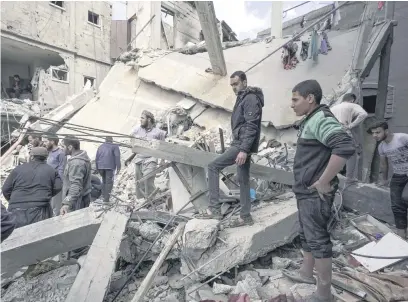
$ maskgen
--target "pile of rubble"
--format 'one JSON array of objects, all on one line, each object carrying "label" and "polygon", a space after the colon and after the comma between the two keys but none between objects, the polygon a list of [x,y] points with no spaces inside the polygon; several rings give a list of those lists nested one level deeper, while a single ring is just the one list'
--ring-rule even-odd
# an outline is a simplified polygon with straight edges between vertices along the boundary
[{"label": "pile of rubble", "polygon": [[[214,220],[187,219],[183,233],[164,262],[158,269],[156,276],[141,301],[167,302],[186,301],[232,301],[239,296],[246,296],[252,301],[265,301],[285,297],[286,301],[300,301],[315,290],[315,285],[294,283],[282,275],[282,269],[295,270],[300,268],[302,256],[298,239],[288,244],[268,252],[249,263],[242,262],[224,270],[205,272],[218,260],[209,254],[202,265],[200,260],[206,253],[218,245],[227,245],[223,241],[223,231],[219,222]],[[399,301],[408,299],[408,258],[402,261],[394,260],[391,264],[379,266],[378,272],[374,272],[365,261],[358,262],[356,257],[350,256],[350,251],[363,247],[376,238],[378,245],[384,239],[393,235],[391,230],[386,234],[388,227],[372,218],[365,219],[352,213],[341,213],[340,222],[332,233],[332,240],[334,244],[333,285],[332,292],[339,301],[356,301],[360,299],[368,301]],[[140,258],[162,231],[163,223],[154,221],[146,216],[141,215],[138,221],[132,218],[127,227],[120,249],[120,254],[116,270],[111,276],[109,288],[103,301],[110,302],[119,293],[115,301],[122,302],[131,301],[145,279],[172,232],[165,232],[161,239],[155,244],[136,272],[133,271]],[[2,301],[12,302],[21,299],[25,301],[64,301],[86,257],[83,256],[77,260],[72,259],[63,263],[48,260],[32,266],[21,276],[11,281],[3,282]],[[130,249],[126,241],[131,241],[136,248],[131,255],[125,252]]]},{"label": "pile of rubble", "polygon": [[35,102],[28,99],[24,99],[24,100],[14,98],[12,99],[1,99],[0,105],[0,109],[2,114],[7,115],[16,116],[20,118],[25,115],[32,116],[36,116],[40,114],[40,107],[38,103],[39,102]]}]

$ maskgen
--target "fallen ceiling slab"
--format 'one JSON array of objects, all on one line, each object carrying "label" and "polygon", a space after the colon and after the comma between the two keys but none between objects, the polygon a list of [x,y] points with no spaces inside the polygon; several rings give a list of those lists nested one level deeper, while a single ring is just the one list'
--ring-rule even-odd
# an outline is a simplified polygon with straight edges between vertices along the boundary
[{"label": "fallen ceiling slab", "polygon": [[119,249],[123,234],[125,231],[128,219],[128,215],[123,214],[113,211],[109,211],[104,217],[97,234],[87,255],[79,273],[75,280],[65,301],[68,302],[102,302],[105,296],[110,283],[111,277],[115,270],[117,257],[119,253]]},{"label": "fallen ceiling slab", "polygon": [[[132,146],[132,151],[136,153],[147,154],[154,157],[188,165],[207,168],[209,163],[217,157],[220,156],[218,154],[199,150],[185,146],[156,140],[144,140],[136,138],[132,138],[131,142]],[[255,164],[251,164],[250,172],[253,177],[272,181],[283,184],[292,185],[293,183],[293,173],[286,171],[270,167]],[[226,172],[232,171],[235,172],[237,167],[232,166],[225,169]]]},{"label": "fallen ceiling slab", "polygon": [[1,244],[1,273],[13,273],[23,266],[27,266],[57,255],[82,247],[86,246],[92,243],[101,223],[101,219],[96,218],[93,208],[82,209],[63,216],[59,216],[41,221],[33,224],[16,229],[7,240]]},{"label": "fallen ceiling slab", "polygon": [[[265,103],[263,115],[263,120],[271,122],[276,128],[280,128],[289,126],[299,119],[290,107],[291,91],[296,84],[307,79],[317,79],[322,87],[324,95],[331,93],[346,72],[351,63],[355,44],[358,34],[358,29],[348,31],[333,31],[328,34],[333,50],[326,55],[319,55],[317,63],[311,60],[301,61],[294,70],[284,70],[281,61],[281,51],[277,52],[252,70],[248,72],[248,85],[261,87],[265,95]],[[178,53],[173,53],[163,57],[147,67],[139,69],[139,76],[143,81],[152,82],[164,89],[173,90],[196,99],[211,106],[231,111],[235,101],[235,97],[229,85],[229,77],[221,77],[204,71],[210,66],[208,53],[201,53],[193,55],[185,55]],[[229,74],[237,70],[246,70],[265,57],[287,40],[283,39],[276,39],[267,44],[263,42],[251,44],[224,50],[224,54]]]},{"label": "fallen ceiling slab", "polygon": [[[174,106],[184,98],[181,94],[164,90],[154,85],[143,82],[138,78],[137,73],[133,68],[122,63],[116,63],[111,69],[99,88],[99,92],[98,97],[89,102],[69,120],[69,123],[118,133],[129,134],[135,125],[139,125],[140,115],[143,110],[148,110],[156,114],[161,111]],[[97,149],[100,144],[85,141],[81,143],[81,148],[87,150],[89,157],[94,158]],[[61,134],[81,134],[75,131],[66,128],[62,128],[56,133]],[[87,132],[100,135],[100,132],[88,131]],[[105,141],[102,137],[99,141]]]}]

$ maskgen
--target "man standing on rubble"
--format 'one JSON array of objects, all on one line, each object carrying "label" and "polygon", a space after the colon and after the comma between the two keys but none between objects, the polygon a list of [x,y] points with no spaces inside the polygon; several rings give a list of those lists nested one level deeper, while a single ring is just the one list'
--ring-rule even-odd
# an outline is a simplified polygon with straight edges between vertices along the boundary
[{"label": "man standing on rubble", "polygon": [[[138,184],[138,180],[157,169],[158,164],[157,159],[148,155],[143,154],[139,154],[133,153],[125,162],[126,167],[136,156],[135,163],[135,170],[136,192],[136,198],[140,199],[144,197],[147,198],[155,189],[154,183],[155,177],[154,175],[148,179],[144,181],[144,189]],[[141,115],[140,120],[140,126],[137,126],[133,129],[132,134],[135,138],[147,139],[149,140],[153,139],[158,140],[165,140],[166,132],[155,127],[155,117],[150,111],[144,110]]]},{"label": "man standing on rubble", "polygon": [[350,157],[346,164],[346,173],[347,183],[352,183],[357,181],[358,159],[362,151],[360,130],[360,126],[367,117],[368,115],[366,111],[358,104],[355,103],[356,99],[355,95],[351,93],[346,93],[343,98],[343,102],[332,107],[330,109],[339,122],[342,124],[349,133],[353,139],[356,149],[356,151],[354,155]]},{"label": "man standing on rubble", "polygon": [[113,138],[107,135],[105,143],[98,147],[95,160],[96,168],[99,173],[102,177],[102,183],[103,201],[108,203],[113,186],[114,176],[116,169],[116,174],[119,174],[121,168],[120,155],[120,150],[118,145],[113,143]]},{"label": "man standing on rubble", "polygon": [[251,205],[249,181],[249,177],[251,157],[251,153],[256,153],[258,149],[260,137],[262,114],[262,108],[264,105],[264,97],[261,88],[247,86],[247,78],[245,73],[241,71],[236,71],[230,77],[230,84],[237,97],[233,110],[231,118],[231,124],[233,139],[231,146],[221,155],[208,165],[209,198],[210,206],[206,213],[199,215],[201,218],[212,219],[221,219],[221,205],[219,202],[219,174],[221,170],[236,163],[240,190],[240,203],[241,205],[240,218],[231,223],[230,227],[236,227],[246,225],[252,225],[253,221],[250,213]]},{"label": "man standing on rubble", "polygon": [[48,165],[46,161],[48,154],[47,150],[42,147],[34,147],[30,153],[30,162],[17,166],[9,175],[3,185],[2,190],[4,196],[9,203],[8,210],[13,213],[16,218],[16,228],[31,224],[52,217],[51,203],[51,198],[61,191],[62,183],[57,171]]},{"label": "man standing on rubble", "polygon": [[89,206],[91,199],[91,162],[86,151],[80,149],[80,142],[77,138],[72,136],[73,137],[66,137],[63,141],[65,148],[65,154],[71,156],[67,161],[64,173],[62,195],[62,206],[60,212],[61,215],[65,215],[69,212],[85,208]]},{"label": "man standing on rubble", "polygon": [[294,175],[294,181],[293,190],[296,195],[300,228],[300,236],[303,252],[303,263],[301,268],[298,272],[283,271],[284,275],[297,282],[314,284],[316,281],[313,276],[313,268],[316,267],[317,277],[317,291],[305,301],[332,301],[331,288],[332,266],[332,245],[328,228],[335,193],[338,188],[338,180],[337,175],[345,165],[348,158],[354,154],[355,150],[352,139],[333,115],[328,106],[320,104],[322,97],[322,90],[318,82],[314,80],[307,80],[296,85],[292,90],[292,108],[297,116],[307,116],[300,125],[293,171]]},{"label": "man standing on rubble", "polygon": [[[408,201],[403,198],[404,189],[408,183],[408,134],[404,133],[393,133],[389,130],[387,121],[378,121],[369,128],[368,133],[372,135],[375,140],[379,142],[378,149],[380,157],[380,182],[382,185],[386,185],[390,184],[390,188],[391,206],[393,213],[397,230],[397,234],[401,237],[405,239],[407,238],[407,228],[408,224],[407,221]],[[388,160],[391,162],[393,174],[390,181],[388,175],[389,173]]]},{"label": "man standing on rubble", "polygon": [[[49,153],[48,154],[47,163],[57,171],[61,179],[63,179],[63,174],[66,160],[66,156],[64,151],[58,145],[60,139],[56,136],[49,136],[44,138],[44,145],[47,149]],[[51,205],[53,212],[53,216],[58,216],[60,212],[60,209],[62,205],[62,192],[60,192],[55,196],[51,199]]]}]

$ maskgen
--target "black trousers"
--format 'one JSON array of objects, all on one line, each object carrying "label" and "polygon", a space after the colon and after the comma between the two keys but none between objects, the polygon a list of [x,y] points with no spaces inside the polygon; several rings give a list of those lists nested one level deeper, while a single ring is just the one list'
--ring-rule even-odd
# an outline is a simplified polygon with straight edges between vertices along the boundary
[{"label": "black trousers", "polygon": [[[219,177],[220,171],[229,166],[235,164],[236,158],[240,151],[237,147],[232,146],[208,165],[208,179],[209,189],[210,209],[214,212],[220,212],[221,205],[219,202]],[[250,164],[251,158],[249,154],[246,161],[243,165],[237,167],[238,180],[240,188],[240,199],[241,209],[240,216],[243,218],[250,216],[251,205],[249,177],[250,173]]]},{"label": "black trousers", "polygon": [[102,187],[103,201],[105,202],[109,202],[110,194],[112,190],[113,186],[114,176],[114,170],[108,169],[100,169],[99,172],[102,178]]},{"label": "black trousers", "polygon": [[16,208],[10,210],[10,212],[12,212],[15,217],[16,228],[18,228],[32,224],[49,218],[53,217],[51,205],[49,204],[50,205],[39,207],[34,207],[26,209]]},{"label": "black trousers", "polygon": [[327,200],[322,200],[318,195],[302,196],[296,196],[297,198],[298,216],[300,228],[300,237],[302,248],[305,252],[312,252],[314,259],[327,258],[332,258],[332,243],[330,239],[330,234],[328,231],[328,226],[331,216],[331,210],[334,200],[334,194],[326,197]]},{"label": "black trousers", "polygon": [[396,227],[398,229],[407,229],[407,214],[408,202],[402,198],[403,191],[408,182],[408,176],[406,175],[393,174],[390,184],[390,188],[391,206],[395,221]]}]

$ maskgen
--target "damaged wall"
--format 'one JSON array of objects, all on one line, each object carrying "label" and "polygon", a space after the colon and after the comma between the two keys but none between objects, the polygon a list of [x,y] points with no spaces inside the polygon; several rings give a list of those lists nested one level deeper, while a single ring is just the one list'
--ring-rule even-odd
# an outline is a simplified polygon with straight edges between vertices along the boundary
[{"label": "damaged wall", "polygon": [[[42,66],[46,70],[49,66],[62,64],[64,60],[68,68],[67,80],[59,81],[52,78],[45,80],[43,90],[37,93],[43,96],[48,104],[62,104],[68,96],[82,91],[84,84],[84,77],[90,77],[95,78],[95,86],[99,85],[108,72],[111,65],[110,56],[111,5],[107,2],[70,2],[62,1],[62,7],[46,2],[3,2],[1,9],[1,37],[20,42],[20,48],[26,48],[35,47],[41,50],[53,53],[53,55],[60,56],[62,63],[57,64],[46,60],[40,64],[33,62],[28,75],[32,77],[36,67]],[[27,56],[30,60],[29,52],[27,49]],[[2,79],[7,76],[2,74]]]},{"label": "damaged wall", "polygon": [[[138,2],[129,1],[126,7],[126,20],[134,18],[130,23],[129,30],[130,30],[129,37],[132,49],[137,48],[145,49],[152,48],[167,48],[167,42],[162,41],[162,28],[161,24],[162,18],[162,12],[167,11],[168,17],[173,18],[171,24],[167,25],[167,30],[171,30],[172,34],[167,33],[166,38],[172,40],[168,44],[176,48],[184,47],[188,42],[199,43],[199,35],[201,27],[196,10],[189,4],[185,2],[175,1],[157,1],[153,2],[147,1],[136,1]],[[154,18],[139,35],[135,40],[136,35],[149,21],[154,14]],[[112,40],[117,41],[119,38],[112,37]],[[121,5],[119,2],[113,5]]]}]

